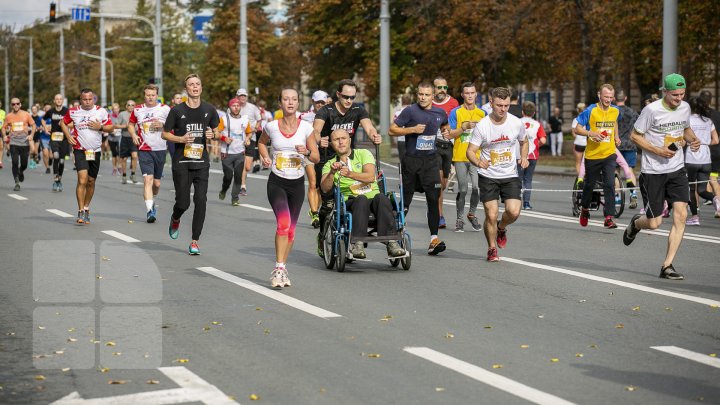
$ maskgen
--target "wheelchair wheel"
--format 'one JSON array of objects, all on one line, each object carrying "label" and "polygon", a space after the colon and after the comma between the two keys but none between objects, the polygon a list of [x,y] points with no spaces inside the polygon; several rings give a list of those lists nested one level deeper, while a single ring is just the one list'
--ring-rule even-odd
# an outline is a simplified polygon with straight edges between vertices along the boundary
[{"label": "wheelchair wheel", "polygon": [[402,240],[402,245],[403,249],[405,249],[407,253],[406,257],[400,259],[400,263],[404,270],[409,270],[411,266],[412,253],[411,252],[412,242],[409,234],[405,233],[404,232]]},{"label": "wheelchair wheel", "polygon": [[572,214],[574,217],[578,217],[580,213],[581,209],[580,201],[581,197],[582,189],[581,191],[578,187],[577,177],[573,184],[573,191],[571,196],[572,200]]},{"label": "wheelchair wheel", "polygon": [[394,268],[398,267],[398,266],[400,263],[400,259],[390,259],[389,261],[391,266]]},{"label": "wheelchair wheel", "polygon": [[336,270],[339,272],[344,272],[346,263],[347,253],[347,248],[345,240],[343,237],[340,237],[338,241],[338,249],[337,253],[335,257]]},{"label": "wheelchair wheel", "polygon": [[332,226],[333,222],[333,215],[329,215],[327,221],[325,229],[325,234],[323,240],[323,257],[324,263],[327,269],[331,269],[334,267],[336,259],[334,249],[334,226]]},{"label": "wheelchair wheel", "polygon": [[[626,198],[627,190],[621,190],[615,192],[615,217],[619,219],[624,210]],[[615,189],[617,190],[623,187],[623,184],[620,178],[616,172],[614,180],[615,184]]]}]

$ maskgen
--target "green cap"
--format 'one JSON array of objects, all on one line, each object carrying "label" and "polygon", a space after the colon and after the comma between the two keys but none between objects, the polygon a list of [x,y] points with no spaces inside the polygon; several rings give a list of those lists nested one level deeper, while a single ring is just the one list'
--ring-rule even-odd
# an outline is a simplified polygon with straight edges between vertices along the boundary
[{"label": "green cap", "polygon": [[686,83],[685,79],[682,75],[675,73],[667,75],[664,79],[664,83],[663,90],[669,90],[686,89]]}]

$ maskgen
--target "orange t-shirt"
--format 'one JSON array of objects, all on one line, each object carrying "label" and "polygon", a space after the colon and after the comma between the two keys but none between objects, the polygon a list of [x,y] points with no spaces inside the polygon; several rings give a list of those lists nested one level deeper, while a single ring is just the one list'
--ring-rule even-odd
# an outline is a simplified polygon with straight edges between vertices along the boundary
[{"label": "orange t-shirt", "polygon": [[27,139],[30,130],[34,122],[31,115],[25,111],[21,110],[16,113],[12,112],[6,115],[6,119],[3,126],[5,131],[9,131],[10,140],[10,144],[24,146],[29,144]]}]

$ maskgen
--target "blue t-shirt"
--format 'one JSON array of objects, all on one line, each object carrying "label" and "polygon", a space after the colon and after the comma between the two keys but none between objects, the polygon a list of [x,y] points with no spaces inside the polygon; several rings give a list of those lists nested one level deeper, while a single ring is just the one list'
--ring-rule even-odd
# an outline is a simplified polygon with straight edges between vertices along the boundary
[{"label": "blue t-shirt", "polygon": [[425,124],[425,129],[423,134],[409,134],[405,135],[406,155],[410,156],[419,157],[433,156],[436,152],[435,142],[441,126],[448,123],[447,116],[444,110],[438,107],[433,106],[427,110],[422,108],[416,103],[405,108],[395,120],[395,124],[401,127],[413,127],[419,124]]}]

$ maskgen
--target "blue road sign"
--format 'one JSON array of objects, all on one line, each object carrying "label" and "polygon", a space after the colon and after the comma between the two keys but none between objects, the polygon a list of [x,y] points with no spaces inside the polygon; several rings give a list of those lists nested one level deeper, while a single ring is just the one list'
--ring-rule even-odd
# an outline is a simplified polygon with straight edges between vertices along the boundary
[{"label": "blue road sign", "polygon": [[83,7],[84,8],[72,8],[71,11],[72,20],[79,21],[90,21],[90,9],[88,6],[87,8]]}]

